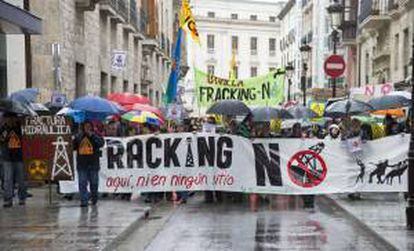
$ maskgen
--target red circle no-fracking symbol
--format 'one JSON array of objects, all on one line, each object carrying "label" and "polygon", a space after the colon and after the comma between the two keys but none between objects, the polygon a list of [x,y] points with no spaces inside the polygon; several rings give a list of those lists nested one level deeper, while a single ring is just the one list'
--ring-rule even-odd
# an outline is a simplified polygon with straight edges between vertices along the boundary
[{"label": "red circle no-fracking symbol", "polygon": [[295,153],[291,158],[288,163],[287,168],[288,174],[293,183],[297,185],[305,188],[309,188],[317,186],[322,183],[326,176],[327,172],[327,167],[325,162],[320,155],[315,152],[311,150],[306,150]]}]

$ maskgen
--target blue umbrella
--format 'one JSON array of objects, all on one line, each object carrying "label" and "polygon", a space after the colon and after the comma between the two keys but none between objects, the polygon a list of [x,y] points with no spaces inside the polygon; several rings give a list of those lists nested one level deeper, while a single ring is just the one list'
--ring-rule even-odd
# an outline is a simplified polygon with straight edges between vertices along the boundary
[{"label": "blue umbrella", "polygon": [[39,90],[36,88],[29,88],[15,92],[10,95],[10,99],[16,101],[21,102],[26,104],[35,103],[36,103],[36,100],[39,93]]},{"label": "blue umbrella", "polygon": [[86,119],[86,115],[84,111],[74,110],[68,107],[66,107],[57,112],[57,115],[64,115],[72,118],[75,123],[83,123]]},{"label": "blue umbrella", "polygon": [[96,96],[85,96],[72,101],[69,105],[69,107],[75,110],[83,111],[86,113],[98,114],[99,116],[98,117],[108,116],[111,115],[118,114],[122,111],[119,108],[110,101],[107,100]]}]

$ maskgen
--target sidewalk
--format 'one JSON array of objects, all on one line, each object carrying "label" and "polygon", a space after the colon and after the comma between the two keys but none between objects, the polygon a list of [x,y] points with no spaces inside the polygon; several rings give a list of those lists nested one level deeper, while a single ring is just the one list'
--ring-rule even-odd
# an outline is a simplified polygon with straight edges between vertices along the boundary
[{"label": "sidewalk", "polygon": [[49,205],[48,196],[48,190],[43,188],[39,188],[30,190],[34,197],[27,199],[27,206],[20,206],[16,205],[11,208],[0,208],[0,250],[101,250],[121,236],[125,236],[139,224],[141,219],[145,218],[148,214],[150,209],[140,202],[132,202],[117,200],[100,200],[96,207],[80,208],[78,200],[68,201],[59,199],[56,193],[52,205]]},{"label": "sidewalk", "polygon": [[397,249],[400,250],[414,250],[414,231],[408,231],[406,227],[406,219],[405,212],[406,202],[403,197],[397,193],[367,193],[362,195],[363,199],[354,201],[348,199],[346,195],[329,195],[329,198],[333,199],[336,204],[351,214],[360,222],[368,227]]}]

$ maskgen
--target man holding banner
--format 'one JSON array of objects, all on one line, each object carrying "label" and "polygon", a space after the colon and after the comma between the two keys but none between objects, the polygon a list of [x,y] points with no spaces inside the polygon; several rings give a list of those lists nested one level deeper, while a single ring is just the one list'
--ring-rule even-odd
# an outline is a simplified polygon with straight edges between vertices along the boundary
[{"label": "man holding banner", "polygon": [[[74,148],[77,152],[77,167],[79,182],[79,188],[81,204],[79,205],[82,207],[87,207],[90,198],[92,205],[96,205],[98,200],[98,195],[99,175],[100,165],[99,161],[100,155],[100,149],[104,146],[104,142],[103,138],[97,135],[93,130],[93,125],[89,122],[85,122],[82,128],[82,132],[78,135],[76,137],[74,141]],[[87,188],[89,183],[90,197]]]}]

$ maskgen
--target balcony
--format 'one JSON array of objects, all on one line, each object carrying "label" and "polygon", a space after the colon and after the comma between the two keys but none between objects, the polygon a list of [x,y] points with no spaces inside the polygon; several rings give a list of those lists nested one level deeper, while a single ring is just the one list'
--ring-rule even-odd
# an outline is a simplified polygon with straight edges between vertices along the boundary
[{"label": "balcony", "polygon": [[397,19],[408,9],[414,7],[414,0],[389,0],[388,3],[388,8],[389,14],[392,18]]},{"label": "balcony", "polygon": [[111,16],[112,16],[125,22],[128,20],[128,4],[127,6],[128,1],[126,0],[99,0],[101,13],[102,12],[104,12]]},{"label": "balcony", "polygon": [[377,29],[389,24],[391,20],[391,17],[388,12],[388,6],[389,2],[383,2],[379,0],[365,0],[361,2],[359,17],[358,17],[360,29]]},{"label": "balcony", "polygon": [[76,8],[86,11],[93,11],[95,8],[96,3],[100,1],[98,0],[75,0]]},{"label": "balcony", "polygon": [[344,21],[342,24],[342,44],[346,46],[347,45],[356,45],[357,29],[356,21]]}]

